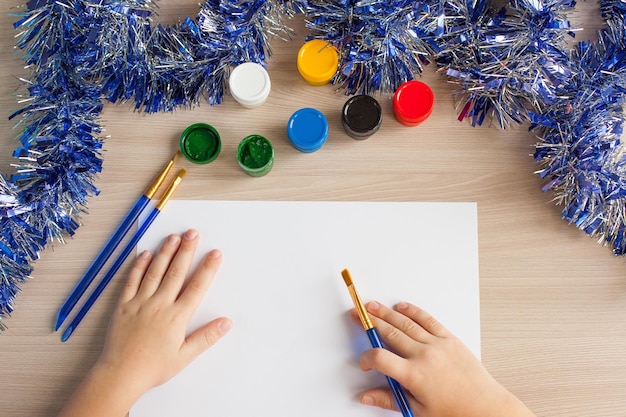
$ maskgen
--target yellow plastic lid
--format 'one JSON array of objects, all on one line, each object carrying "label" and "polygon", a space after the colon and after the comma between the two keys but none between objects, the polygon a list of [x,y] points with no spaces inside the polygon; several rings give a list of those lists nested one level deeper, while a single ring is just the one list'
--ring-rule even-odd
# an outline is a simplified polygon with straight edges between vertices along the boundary
[{"label": "yellow plastic lid", "polygon": [[338,70],[338,52],[336,48],[326,41],[316,39],[307,42],[300,48],[297,58],[297,64],[298,70],[302,76],[309,84],[319,86],[328,83]]}]

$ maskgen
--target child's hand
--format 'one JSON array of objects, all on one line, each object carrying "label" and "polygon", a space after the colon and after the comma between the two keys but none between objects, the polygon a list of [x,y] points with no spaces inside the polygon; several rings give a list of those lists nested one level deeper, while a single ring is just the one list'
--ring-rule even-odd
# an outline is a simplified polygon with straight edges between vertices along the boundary
[{"label": "child's hand", "polygon": [[102,354],[60,413],[58,417],[104,417],[125,416],[130,408],[147,390],[168,380],[180,371],[202,352],[215,343],[231,328],[231,321],[225,318],[215,319],[186,337],[186,331],[190,318],[204,296],[221,262],[221,254],[217,249],[208,253],[187,282],[186,277],[199,240],[197,231],[189,230],[182,236],[170,235],[154,257],[148,252],[143,252],[136,260],[112,317]]},{"label": "child's hand", "polygon": [[[411,304],[401,303],[393,310],[376,302],[370,302],[367,307],[384,342],[391,351],[383,349],[370,349],[363,353],[360,363],[362,370],[374,369],[397,380],[406,389],[413,412],[418,417],[448,417],[535,416],[519,400],[496,381],[462,342],[426,312]],[[397,410],[391,392],[385,388],[367,390],[360,397],[362,403]],[[353,320],[360,322],[353,311]]]},{"label": "child's hand", "polygon": [[225,318],[213,320],[187,337],[185,333],[192,314],[200,303],[221,263],[221,253],[216,249],[207,254],[189,280],[185,282],[186,277],[199,240],[196,230],[189,230],[181,237],[177,235],[169,235],[154,258],[149,252],[142,253],[135,262],[112,318],[102,354],[97,365],[112,368],[134,382],[137,388],[143,391],[165,382],[180,371],[202,352],[215,343],[230,329],[231,323]]}]

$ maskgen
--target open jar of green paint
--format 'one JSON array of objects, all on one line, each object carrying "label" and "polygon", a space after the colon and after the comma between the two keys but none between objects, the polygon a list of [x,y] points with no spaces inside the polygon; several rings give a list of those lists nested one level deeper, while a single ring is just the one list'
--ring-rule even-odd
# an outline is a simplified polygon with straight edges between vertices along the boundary
[{"label": "open jar of green paint", "polygon": [[239,144],[237,152],[237,159],[240,166],[246,174],[256,177],[266,175],[272,168],[274,161],[274,150],[270,141],[266,138],[257,134],[253,134],[244,138]]},{"label": "open jar of green paint", "polygon": [[221,148],[221,139],[219,133],[213,126],[203,123],[196,123],[186,128],[182,134],[180,140],[180,149],[183,155],[189,160],[194,163],[202,164],[206,164],[216,159],[220,152]]}]

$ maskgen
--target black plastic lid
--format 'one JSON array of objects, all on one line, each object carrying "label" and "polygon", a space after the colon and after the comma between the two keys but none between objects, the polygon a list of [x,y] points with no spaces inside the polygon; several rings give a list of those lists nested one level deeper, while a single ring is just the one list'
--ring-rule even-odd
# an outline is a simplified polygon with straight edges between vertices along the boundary
[{"label": "black plastic lid", "polygon": [[347,134],[356,139],[364,139],[375,133],[380,127],[382,120],[382,110],[378,101],[369,95],[355,95],[346,101],[343,107],[342,114],[342,123]]}]

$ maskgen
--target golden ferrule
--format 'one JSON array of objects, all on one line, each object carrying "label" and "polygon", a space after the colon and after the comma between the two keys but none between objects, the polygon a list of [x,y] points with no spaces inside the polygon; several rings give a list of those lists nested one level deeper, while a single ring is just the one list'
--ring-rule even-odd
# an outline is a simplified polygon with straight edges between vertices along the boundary
[{"label": "golden ferrule", "polygon": [[178,151],[174,156],[168,163],[159,175],[155,179],[151,185],[145,191],[144,195],[150,199],[152,199],[164,181],[172,167],[174,165],[178,155]]},{"label": "golden ferrule", "polygon": [[349,285],[348,289],[351,296],[359,317],[363,326],[366,331],[374,327],[372,322],[367,312],[366,308],[357,292],[353,285]]},{"label": "golden ferrule", "polygon": [[173,194],[176,189],[179,185],[186,173],[185,169],[181,169],[177,175],[177,176],[168,187],[163,196],[159,202],[156,206],[156,209],[161,210],[169,200]]}]

